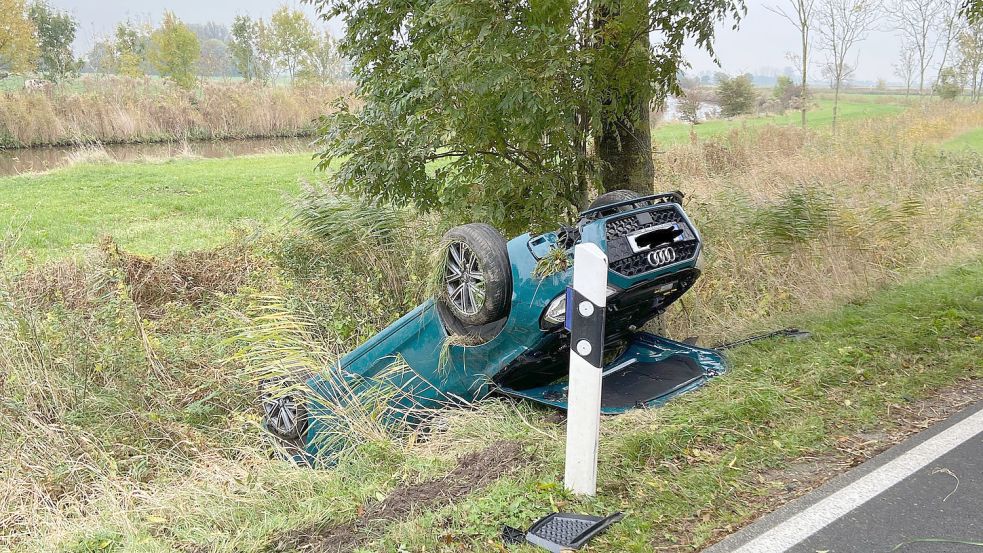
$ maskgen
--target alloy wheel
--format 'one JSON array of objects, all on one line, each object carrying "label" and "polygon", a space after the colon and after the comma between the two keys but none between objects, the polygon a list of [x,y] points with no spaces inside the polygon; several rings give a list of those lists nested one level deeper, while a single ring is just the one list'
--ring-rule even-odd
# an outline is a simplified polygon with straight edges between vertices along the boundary
[{"label": "alloy wheel", "polygon": [[477,256],[471,248],[463,242],[453,242],[448,247],[448,252],[445,270],[445,280],[447,288],[447,298],[457,310],[466,315],[474,315],[481,309],[485,301],[485,280]]}]

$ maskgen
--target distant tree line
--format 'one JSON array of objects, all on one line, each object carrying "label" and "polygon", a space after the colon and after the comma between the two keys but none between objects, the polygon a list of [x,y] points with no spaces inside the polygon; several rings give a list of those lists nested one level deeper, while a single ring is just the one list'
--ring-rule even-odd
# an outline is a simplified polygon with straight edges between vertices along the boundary
[{"label": "distant tree line", "polygon": [[347,65],[338,52],[336,40],[326,31],[318,31],[305,13],[285,5],[276,10],[269,21],[242,16],[236,17],[231,28],[216,22],[186,23],[167,10],[157,26],[129,21],[119,22],[111,34],[97,39],[85,58],[77,58],[71,49],[80,24],[70,13],[53,8],[46,0],[0,0],[0,77],[10,74],[37,74],[54,83],[76,77],[83,71],[132,77],[140,77],[153,74],[170,79],[182,87],[191,88],[203,78],[236,77],[269,85],[285,74],[291,82],[329,82],[347,77]]},{"label": "distant tree line", "polygon": [[[766,7],[786,20],[800,31],[801,51],[787,56],[800,71],[795,82],[788,74],[779,77],[770,98],[756,92],[750,75],[730,76],[721,72],[715,76],[716,88],[711,93],[706,86],[711,82],[709,78],[680,77],[683,93],[678,107],[680,119],[697,125],[700,121],[700,106],[711,100],[720,107],[720,115],[725,117],[767,111],[801,110],[801,122],[805,126],[810,93],[806,76],[816,51],[825,56],[818,66],[833,92],[833,126],[835,130],[840,91],[851,82],[859,55],[859,44],[885,20],[898,35],[902,44],[894,73],[905,85],[906,95],[932,93],[946,100],[953,100],[965,94],[974,102],[979,102],[983,93],[983,0],[892,0],[824,0],[784,0],[784,4]],[[878,88],[886,89],[885,79],[878,79]]]}]

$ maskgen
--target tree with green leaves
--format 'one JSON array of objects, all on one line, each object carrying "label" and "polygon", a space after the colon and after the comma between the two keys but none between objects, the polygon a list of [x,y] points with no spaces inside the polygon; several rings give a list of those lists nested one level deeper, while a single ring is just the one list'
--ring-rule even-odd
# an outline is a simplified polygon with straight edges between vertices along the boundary
[{"label": "tree with green leaves", "polygon": [[145,65],[150,39],[149,27],[145,25],[138,25],[129,21],[117,23],[112,44],[112,68],[119,75],[136,78],[146,75]]},{"label": "tree with green leaves", "polygon": [[316,45],[314,29],[312,23],[302,11],[290,9],[287,5],[283,5],[273,13],[270,24],[272,33],[273,47],[277,63],[285,69],[293,82],[298,70],[301,66],[303,60]]},{"label": "tree with green leaves", "polygon": [[255,24],[249,16],[239,15],[234,18],[230,31],[229,50],[233,65],[245,81],[250,81],[256,77],[254,65],[255,61]]},{"label": "tree with green leaves", "polygon": [[677,80],[683,61],[682,47],[689,41],[713,54],[715,25],[729,16],[739,18],[743,13],[743,0],[611,0],[546,2],[478,0],[312,0],[324,18],[344,17],[348,29],[339,51],[351,62],[361,106],[343,106],[324,121],[319,166],[333,168],[332,177],[339,189],[401,205],[412,204],[423,210],[439,209],[459,219],[487,220],[509,231],[553,224],[584,206],[590,190],[627,188],[651,194],[654,180],[649,116],[651,104],[680,92]]},{"label": "tree with green leaves", "polygon": [[721,108],[721,116],[726,117],[755,113],[758,98],[750,75],[745,74],[734,77],[724,75],[718,76],[717,98]]},{"label": "tree with green leaves", "polygon": [[24,0],[0,0],[0,71],[7,72],[25,72],[34,68],[38,55],[38,45],[35,26],[28,15]]},{"label": "tree with green leaves", "polygon": [[46,1],[41,0],[33,2],[29,9],[29,16],[37,31],[38,42],[40,54],[37,67],[43,76],[50,81],[57,82],[65,78],[78,76],[83,64],[83,60],[74,56],[72,45],[75,39],[78,27],[78,23],[70,13],[54,9]]},{"label": "tree with green leaves", "polygon": [[934,93],[944,100],[955,100],[963,91],[963,85],[959,75],[955,68],[951,67],[946,67],[940,73],[940,77],[937,82],[933,87]]},{"label": "tree with green leaves", "polygon": [[162,77],[170,78],[181,87],[192,88],[196,82],[196,65],[200,55],[200,44],[194,33],[188,29],[172,12],[166,11],[161,26],[152,33],[149,60]]},{"label": "tree with green leaves", "polygon": [[277,70],[276,63],[279,52],[275,34],[271,25],[267,24],[264,20],[260,19],[256,22],[255,31],[255,44],[254,67],[255,78],[263,84],[268,84],[273,83],[277,76]]},{"label": "tree with green leaves", "polygon": [[969,86],[970,96],[971,101],[978,102],[983,94],[983,18],[979,18],[965,26],[957,39],[957,43],[960,60],[959,66]]},{"label": "tree with green leaves", "polygon": [[966,19],[971,23],[975,23],[983,21],[983,0],[965,0],[960,11],[960,15]]},{"label": "tree with green leaves", "polygon": [[301,67],[298,73],[298,79],[303,82],[314,83],[325,83],[334,81],[345,77],[345,61],[338,51],[337,42],[327,30],[316,36],[315,45],[305,55],[301,63]]}]

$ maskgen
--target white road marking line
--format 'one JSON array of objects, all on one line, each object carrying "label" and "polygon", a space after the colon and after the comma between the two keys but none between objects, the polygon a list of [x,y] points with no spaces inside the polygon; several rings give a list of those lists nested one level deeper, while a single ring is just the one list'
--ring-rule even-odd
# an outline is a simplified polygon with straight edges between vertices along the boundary
[{"label": "white road marking line", "polygon": [[771,553],[786,551],[852,510],[873,498],[961,444],[983,432],[983,408],[977,412],[880,467],[863,477],[758,536],[732,553]]}]

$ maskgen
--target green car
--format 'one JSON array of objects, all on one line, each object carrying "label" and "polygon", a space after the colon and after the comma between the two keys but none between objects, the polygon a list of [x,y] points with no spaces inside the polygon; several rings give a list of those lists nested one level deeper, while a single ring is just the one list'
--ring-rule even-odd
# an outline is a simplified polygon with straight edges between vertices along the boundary
[{"label": "green car", "polygon": [[337,409],[364,409],[367,402],[385,403],[386,418],[415,424],[425,419],[424,413],[442,405],[475,401],[491,392],[525,399],[565,410],[570,333],[565,329],[566,290],[572,281],[572,251],[576,244],[591,242],[607,254],[609,265],[601,412],[609,415],[662,404],[677,395],[694,389],[727,369],[719,352],[678,342],[639,330],[687,291],[700,275],[701,238],[681,206],[682,195],[678,192],[641,197],[624,190],[600,195],[574,226],[536,236],[525,234],[506,241],[496,229],[484,224],[464,225],[448,230],[440,295],[428,300],[343,357],[337,366],[323,374],[304,375],[303,399],[296,388],[286,394],[271,381],[261,388],[266,430],[310,458],[333,448],[327,438],[342,433]]}]

